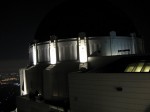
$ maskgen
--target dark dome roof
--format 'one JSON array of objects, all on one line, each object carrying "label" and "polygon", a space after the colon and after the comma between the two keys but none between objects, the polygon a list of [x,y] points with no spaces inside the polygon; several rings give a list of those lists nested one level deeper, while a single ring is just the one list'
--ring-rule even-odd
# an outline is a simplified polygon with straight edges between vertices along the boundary
[{"label": "dark dome roof", "polygon": [[69,0],[71,1],[66,1],[62,3],[49,12],[49,13],[43,20],[39,26],[36,33],[35,38],[36,39],[40,41],[42,41],[49,40],[49,36],[51,35],[55,35],[59,38],[70,38],[77,37],[79,32],[84,32],[89,36],[98,36],[109,35],[109,32],[113,30],[117,32],[117,35],[128,35],[133,32],[136,32],[133,22],[130,20],[126,13],[125,13],[105,0],[106,1],[99,1],[97,0],[97,3],[95,0],[89,1],[84,2],[80,0],[81,1],[75,0],[73,1]]}]

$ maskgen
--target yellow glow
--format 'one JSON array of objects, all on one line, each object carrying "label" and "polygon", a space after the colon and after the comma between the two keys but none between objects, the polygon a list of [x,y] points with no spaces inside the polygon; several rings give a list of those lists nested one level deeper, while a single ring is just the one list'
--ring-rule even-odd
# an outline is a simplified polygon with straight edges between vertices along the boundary
[{"label": "yellow glow", "polygon": [[150,72],[150,63],[142,62],[138,63],[134,63],[129,65],[125,70],[125,72]]},{"label": "yellow glow", "polygon": [[54,42],[50,42],[50,63],[52,64],[56,64],[56,47],[55,40]]},{"label": "yellow glow", "polygon": [[33,45],[33,65],[36,65],[37,63],[37,58],[36,54],[37,56],[36,49],[36,45],[37,44]]},{"label": "yellow glow", "polygon": [[144,70],[143,72],[149,72],[150,70],[150,65],[147,65]]},{"label": "yellow glow", "polygon": [[79,39],[79,58],[81,63],[83,63],[87,62],[87,51],[86,38],[84,40],[80,40],[80,37]]},{"label": "yellow glow", "polygon": [[142,62],[141,64],[140,62],[135,70],[135,72],[141,72],[141,71],[143,67],[144,63]]},{"label": "yellow glow", "polygon": [[133,65],[129,65],[125,71],[126,72],[132,72],[134,68],[134,66]]}]

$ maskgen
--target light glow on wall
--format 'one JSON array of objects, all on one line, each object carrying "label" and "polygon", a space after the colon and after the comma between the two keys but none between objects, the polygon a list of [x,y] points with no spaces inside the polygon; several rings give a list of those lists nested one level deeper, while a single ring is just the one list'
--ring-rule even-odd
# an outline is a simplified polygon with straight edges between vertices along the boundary
[{"label": "light glow on wall", "polygon": [[26,95],[28,93],[27,90],[27,84],[25,70],[27,69],[23,68],[19,70],[20,78],[20,88],[21,92],[20,90],[21,95]]},{"label": "light glow on wall", "polygon": [[150,72],[150,63],[148,62],[149,63],[145,62],[141,62],[137,63],[133,63],[127,66],[127,67],[124,72]]},{"label": "light glow on wall", "polygon": [[33,47],[33,65],[36,65],[37,63],[37,53],[36,44],[34,44]]},{"label": "light glow on wall", "polygon": [[56,64],[56,41],[54,39],[54,42],[51,42],[50,40],[50,63],[52,64]]},{"label": "light glow on wall", "polygon": [[129,65],[125,71],[126,72],[132,72],[134,68],[133,64],[132,66],[131,64],[130,67]]},{"label": "light glow on wall", "polygon": [[150,72],[150,64],[149,64],[145,66],[144,72]]},{"label": "light glow on wall", "polygon": [[135,71],[136,72],[141,72],[141,71],[143,67],[144,63],[142,62],[143,63],[139,63]]},{"label": "light glow on wall", "polygon": [[79,44],[79,58],[81,63],[83,63],[87,62],[87,48],[86,37],[83,39],[78,38]]},{"label": "light glow on wall", "polygon": [[23,96],[24,95],[28,94],[27,93],[27,86],[26,81],[25,70],[23,70],[23,76],[24,82],[23,80],[24,86]]}]

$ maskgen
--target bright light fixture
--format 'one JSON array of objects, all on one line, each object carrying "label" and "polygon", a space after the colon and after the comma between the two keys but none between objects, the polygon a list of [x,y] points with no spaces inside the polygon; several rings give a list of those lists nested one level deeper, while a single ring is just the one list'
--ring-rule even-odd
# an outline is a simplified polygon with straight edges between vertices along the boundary
[{"label": "bright light fixture", "polygon": [[80,37],[78,38],[79,44],[79,58],[81,63],[83,63],[87,62],[87,49],[86,36],[84,39],[80,39]]},{"label": "bright light fixture", "polygon": [[36,44],[33,44],[33,65],[36,65],[37,63],[37,55]]},{"label": "bright light fixture", "polygon": [[52,64],[56,64],[56,41],[54,39],[54,42],[51,42],[50,40],[50,63]]},{"label": "bright light fixture", "polygon": [[26,95],[27,93],[27,86],[26,81],[25,70],[23,70],[23,76],[24,82],[23,80],[24,86],[24,90],[23,95]]},{"label": "bright light fixture", "polygon": [[20,81],[20,85],[21,95],[26,95],[27,93],[27,86],[26,79],[25,70],[27,69],[23,68],[19,70],[20,78],[21,76]]}]

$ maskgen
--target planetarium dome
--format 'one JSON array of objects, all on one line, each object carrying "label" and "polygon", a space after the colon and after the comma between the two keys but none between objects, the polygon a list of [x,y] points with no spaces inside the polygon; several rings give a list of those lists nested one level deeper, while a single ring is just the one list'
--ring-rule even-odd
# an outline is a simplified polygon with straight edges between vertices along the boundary
[{"label": "planetarium dome", "polygon": [[117,35],[124,36],[128,36],[133,32],[137,33],[136,29],[133,22],[132,21],[128,16],[127,14],[117,7],[112,4],[111,2],[105,1],[85,1],[87,2],[76,0],[71,0],[73,1],[66,0],[51,10],[41,22],[39,26],[35,35],[35,39],[41,42],[41,41],[45,41],[49,40],[51,35],[55,35],[59,38],[57,39],[72,38],[77,37],[79,32],[84,32],[89,36],[105,36],[109,35],[109,32],[113,30],[114,31],[116,31]]}]

